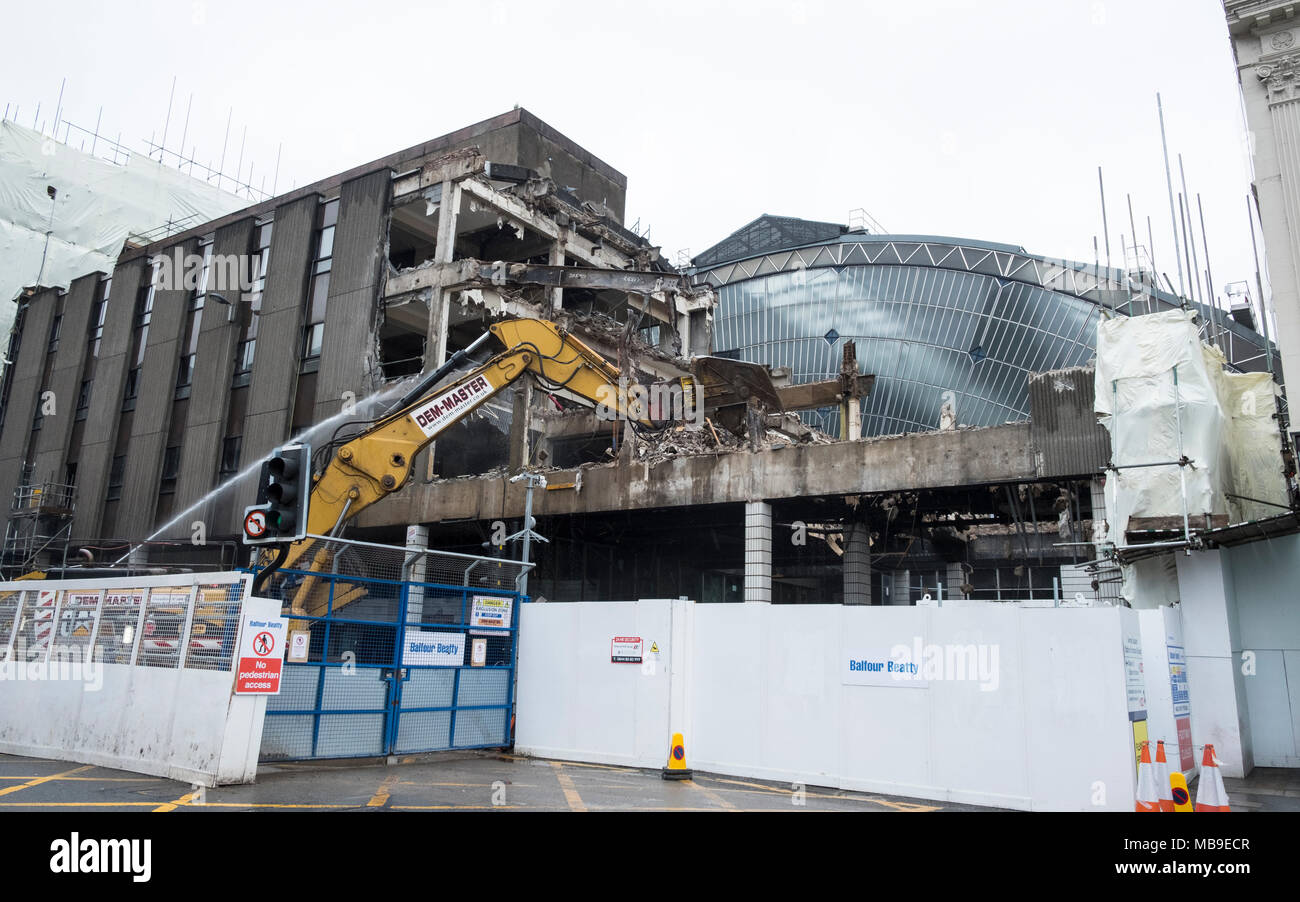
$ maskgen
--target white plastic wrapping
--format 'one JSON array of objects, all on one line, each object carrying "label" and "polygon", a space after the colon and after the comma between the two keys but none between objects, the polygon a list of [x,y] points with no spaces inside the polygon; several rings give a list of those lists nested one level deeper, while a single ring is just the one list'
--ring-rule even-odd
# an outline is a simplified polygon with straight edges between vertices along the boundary
[{"label": "white plastic wrapping", "polygon": [[[42,285],[66,287],[72,279],[97,270],[110,272],[127,236],[149,232],[172,221],[181,231],[241,208],[251,203],[140,154],[133,154],[125,165],[118,165],[79,151],[9,121],[0,121],[0,336],[7,334],[17,308],[12,302],[25,286],[36,284],[39,275]],[[59,191],[53,203],[46,190],[51,184]],[[46,231],[52,231],[46,253]]]},{"label": "white plastic wrapping", "polygon": [[[1269,507],[1228,497],[1237,494],[1285,504],[1286,492],[1275,413],[1275,397],[1268,374],[1231,374],[1224,372],[1224,357],[1217,349],[1201,343],[1191,311],[1173,310],[1139,317],[1110,319],[1098,325],[1095,410],[1111,437],[1112,461],[1120,470],[1107,472],[1105,490],[1108,519],[1108,540],[1122,547],[1131,517],[1189,516],[1192,528],[1203,527],[1205,514],[1227,514],[1231,523],[1268,515]],[[1190,458],[1191,466],[1133,466],[1137,464],[1173,463],[1182,456]]]}]

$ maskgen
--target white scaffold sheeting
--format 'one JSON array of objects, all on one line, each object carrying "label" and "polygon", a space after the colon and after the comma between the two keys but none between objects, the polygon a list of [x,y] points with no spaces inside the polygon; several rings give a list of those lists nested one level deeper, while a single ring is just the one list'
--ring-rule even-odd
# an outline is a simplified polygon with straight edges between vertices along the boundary
[{"label": "white scaffold sheeting", "polygon": [[[116,164],[87,154],[9,121],[0,121],[0,332],[7,332],[17,309],[13,302],[23,287],[37,284],[66,287],[72,279],[97,270],[110,273],[127,237],[175,223],[182,230],[219,217],[251,203],[140,154],[133,154],[125,164]],[[56,187],[58,196],[52,203],[46,186]],[[52,232],[46,252],[46,231]]]},{"label": "white scaffold sheeting", "polygon": [[[1193,528],[1204,527],[1204,514],[1226,514],[1233,523],[1275,514],[1278,509],[1228,496],[1243,495],[1283,505],[1287,499],[1277,423],[1275,386],[1267,374],[1233,374],[1224,371],[1225,360],[1220,350],[1201,343],[1192,311],[1173,310],[1139,317],[1110,319],[1098,325],[1095,410],[1111,437],[1113,463],[1121,469],[1107,473],[1105,489],[1110,541],[1123,546],[1130,517],[1181,517],[1186,509]],[[1191,466],[1133,466],[1178,460],[1181,453],[1191,460]],[[1186,483],[1186,503],[1180,474]]]}]

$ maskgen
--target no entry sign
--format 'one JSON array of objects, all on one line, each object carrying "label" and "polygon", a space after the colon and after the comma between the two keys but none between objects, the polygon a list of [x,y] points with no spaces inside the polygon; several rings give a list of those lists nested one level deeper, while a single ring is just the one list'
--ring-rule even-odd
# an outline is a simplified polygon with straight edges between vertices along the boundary
[{"label": "no entry sign", "polygon": [[249,598],[244,606],[235,688],[235,694],[279,694],[287,630],[287,620],[280,616],[280,602],[272,599]]}]

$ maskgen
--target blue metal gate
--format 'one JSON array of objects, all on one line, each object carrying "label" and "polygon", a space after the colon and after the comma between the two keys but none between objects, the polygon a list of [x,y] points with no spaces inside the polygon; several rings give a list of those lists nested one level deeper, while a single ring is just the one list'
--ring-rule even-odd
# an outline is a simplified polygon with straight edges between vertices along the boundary
[{"label": "blue metal gate", "polygon": [[511,745],[519,604],[524,600],[514,588],[525,567],[520,562],[320,538],[316,549],[289,569],[275,572],[259,594],[280,599],[292,632],[307,632],[307,661],[286,661],[279,695],[269,697],[260,752],[263,761],[373,756]]}]

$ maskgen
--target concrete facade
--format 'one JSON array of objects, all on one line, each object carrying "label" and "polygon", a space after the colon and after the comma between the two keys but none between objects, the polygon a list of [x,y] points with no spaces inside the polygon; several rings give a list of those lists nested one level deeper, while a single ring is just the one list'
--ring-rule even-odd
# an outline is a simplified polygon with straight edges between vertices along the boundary
[{"label": "concrete facade", "polygon": [[[15,335],[0,432],[0,495],[9,498],[21,486],[75,482],[76,509],[64,537],[137,541],[152,537],[185,545],[195,522],[214,539],[235,535],[243,507],[253,501],[254,480],[246,479],[216,499],[196,506],[227,474],[251,467],[273,447],[349,407],[386,383],[434,365],[482,330],[484,320],[522,314],[585,317],[595,310],[625,319],[632,299],[677,339],[677,353],[707,350],[709,293],[700,302],[648,243],[621,227],[626,177],[524,110],[517,109],[142,247],[126,246],[111,274],[86,273],[67,292],[35,289],[22,299],[21,329]],[[180,260],[234,260],[259,283],[260,305],[250,317],[251,287],[185,283]],[[525,394],[512,427],[515,463],[522,466],[542,438],[532,416],[547,400]],[[559,268],[567,264],[634,275],[637,295],[606,284],[565,288]],[[546,265],[498,277],[476,275],[499,260],[515,266]],[[151,288],[161,258],[178,261],[172,282]],[[93,323],[100,286],[111,286],[101,334]],[[254,271],[265,229],[270,231],[266,271]],[[43,396],[56,399],[46,416],[37,416]],[[56,322],[61,332],[58,343],[48,340]],[[457,454],[447,454],[441,466],[455,466]],[[453,274],[429,270],[429,265],[452,267]],[[321,223],[325,209],[336,210],[328,224]]]},{"label": "concrete facade", "polygon": [[1245,108],[1254,168],[1254,190],[1266,258],[1266,267],[1277,328],[1276,338],[1283,373],[1300,372],[1300,308],[1300,22],[1293,3],[1274,0],[1225,0],[1224,5]]}]

